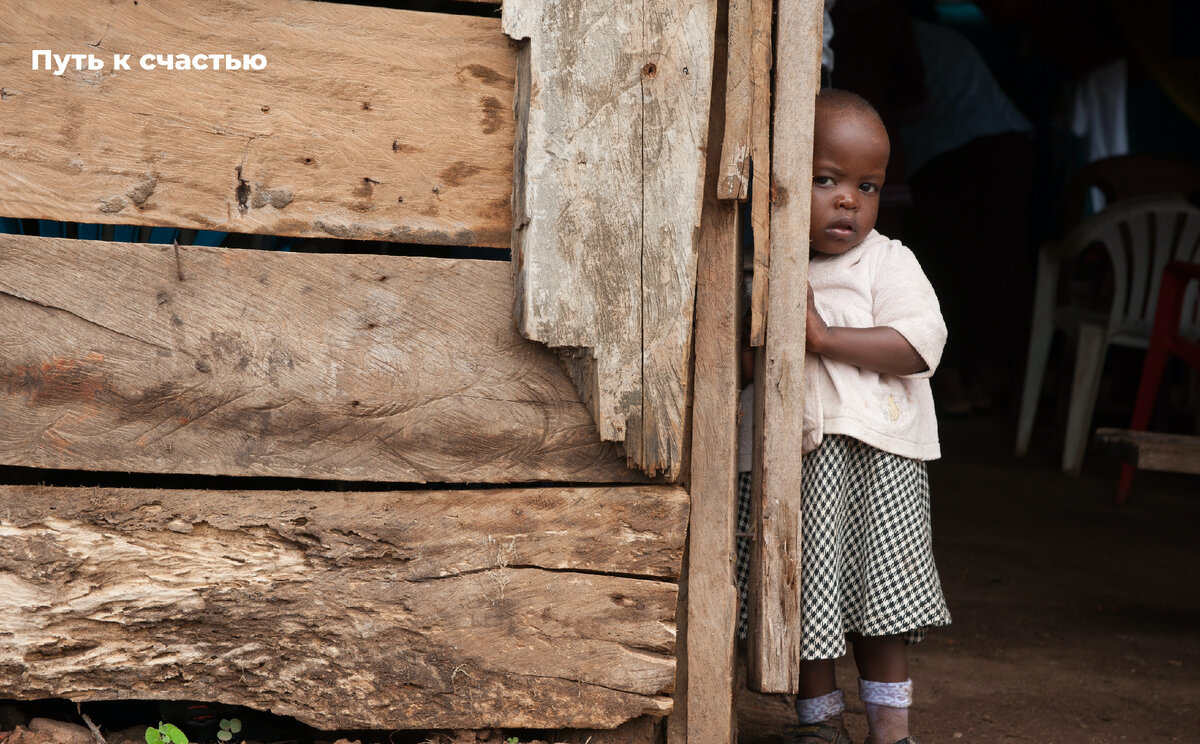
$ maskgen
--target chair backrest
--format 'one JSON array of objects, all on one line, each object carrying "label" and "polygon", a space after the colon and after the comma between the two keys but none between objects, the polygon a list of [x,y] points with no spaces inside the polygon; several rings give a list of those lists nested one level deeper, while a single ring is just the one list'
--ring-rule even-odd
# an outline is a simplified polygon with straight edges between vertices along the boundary
[{"label": "chair backrest", "polygon": [[1137,154],[1130,154],[1106,158],[1083,165],[1072,176],[1063,191],[1056,208],[1058,219],[1058,235],[1064,236],[1088,214],[1091,190],[1098,189],[1103,195],[1105,205],[1132,198],[1167,193],[1187,193],[1200,190],[1200,164],[1174,158]]},{"label": "chair backrest", "polygon": [[[1200,262],[1200,209],[1179,194],[1131,198],[1111,204],[1101,211],[1082,220],[1066,237],[1056,250],[1059,259],[1069,258],[1096,244],[1104,245],[1112,264],[1114,289],[1107,334],[1113,341],[1144,345],[1151,331],[1162,271],[1168,261]],[[1200,334],[1200,326],[1195,313],[1185,313],[1180,332],[1188,337]]]}]

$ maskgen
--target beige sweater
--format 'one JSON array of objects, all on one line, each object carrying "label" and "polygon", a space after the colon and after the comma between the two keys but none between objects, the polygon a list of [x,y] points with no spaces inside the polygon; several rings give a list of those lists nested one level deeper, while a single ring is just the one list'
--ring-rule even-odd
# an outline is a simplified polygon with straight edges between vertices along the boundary
[{"label": "beige sweater", "polygon": [[928,365],[927,371],[903,377],[882,374],[807,353],[804,378],[804,425],[802,451],[807,453],[820,444],[825,434],[845,434],[885,451],[913,459],[930,460],[940,457],[936,418],[929,381],[940,360],[948,333],[933,289],[912,252],[902,244],[873,231],[861,244],[840,255],[813,255],[808,271],[818,312],[829,326],[856,327],[889,326],[905,336]]}]

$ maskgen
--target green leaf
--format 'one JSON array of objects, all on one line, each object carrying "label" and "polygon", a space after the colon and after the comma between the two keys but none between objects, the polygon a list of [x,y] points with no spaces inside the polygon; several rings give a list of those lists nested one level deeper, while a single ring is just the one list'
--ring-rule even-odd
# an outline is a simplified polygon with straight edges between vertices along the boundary
[{"label": "green leaf", "polygon": [[228,730],[234,734],[239,733],[242,729],[242,724],[240,719],[234,718],[229,721],[230,725]]},{"label": "green leaf", "polygon": [[167,736],[171,744],[189,744],[188,738],[177,726],[168,723],[160,726],[160,730]]},{"label": "green leaf", "polygon": [[510,737],[506,740],[507,744],[520,744],[519,741],[519,737],[513,736],[514,737]]},{"label": "green leaf", "polygon": [[226,729],[221,729],[217,734],[217,738],[223,742],[227,742],[231,740],[233,735],[230,731]]},{"label": "green leaf", "polygon": [[157,728],[152,727],[148,727],[145,733],[145,739],[148,744],[164,744]]}]

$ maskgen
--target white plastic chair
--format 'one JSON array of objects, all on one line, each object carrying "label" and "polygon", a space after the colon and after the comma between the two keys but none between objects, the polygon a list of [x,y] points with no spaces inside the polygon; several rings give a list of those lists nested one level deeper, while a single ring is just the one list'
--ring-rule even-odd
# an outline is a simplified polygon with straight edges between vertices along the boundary
[{"label": "white plastic chair", "polygon": [[[1148,345],[1163,267],[1169,260],[1200,261],[1200,210],[1177,194],[1133,198],[1113,203],[1099,212],[1085,218],[1060,242],[1046,244],[1040,251],[1034,299],[1031,336],[1015,446],[1018,455],[1024,455],[1028,449],[1054,328],[1059,326],[1077,338],[1077,352],[1068,413],[1062,470],[1076,476],[1081,466],[1108,344],[1146,349]],[[1056,303],[1060,268],[1095,243],[1104,245],[1112,265],[1114,287],[1111,307],[1106,315]],[[1190,318],[1191,327],[1180,328],[1184,336],[1200,336],[1200,323]]]}]

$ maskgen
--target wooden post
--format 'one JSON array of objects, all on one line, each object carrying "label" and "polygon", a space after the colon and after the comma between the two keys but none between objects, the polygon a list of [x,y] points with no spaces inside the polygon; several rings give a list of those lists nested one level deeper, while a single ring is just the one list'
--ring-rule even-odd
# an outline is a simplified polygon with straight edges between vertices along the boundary
[{"label": "wooden post", "polygon": [[778,18],[779,52],[776,63],[772,172],[776,193],[771,212],[771,250],[766,338],[756,393],[762,400],[762,430],[756,453],[760,474],[754,499],[759,533],[752,569],[755,607],[752,617],[749,669],[749,684],[764,692],[794,693],[797,689],[800,645],[800,535],[801,432],[803,423],[803,387],[812,140],[815,96],[818,92],[824,5],[818,0],[780,0]]},{"label": "wooden post", "polygon": [[[736,629],[737,601],[734,572],[736,512],[737,416],[738,386],[737,343],[740,271],[739,267],[737,202],[719,199],[719,187],[725,175],[719,169],[720,154],[715,147],[709,149],[698,253],[695,334],[695,374],[692,422],[691,498],[687,622],[687,743],[692,744],[731,744],[737,736],[733,711],[734,673],[734,637]],[[724,12],[718,15],[716,55],[708,142],[721,142],[726,119],[721,109],[725,99]]]},{"label": "wooden post", "polygon": [[775,0],[752,0],[752,28],[751,69],[752,101],[750,138],[753,186],[751,196],[751,224],[754,237],[750,343],[755,347],[762,347],[765,337],[766,296],[768,283],[771,180],[771,135],[770,126],[773,12]]},{"label": "wooden post", "polygon": [[752,85],[752,0],[728,0],[728,44],[724,108],[725,121],[717,187],[717,198],[743,201],[747,198],[750,170],[751,122],[753,96]]}]

